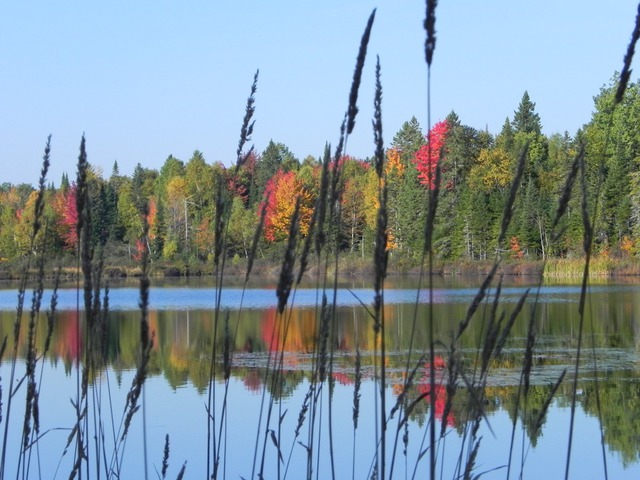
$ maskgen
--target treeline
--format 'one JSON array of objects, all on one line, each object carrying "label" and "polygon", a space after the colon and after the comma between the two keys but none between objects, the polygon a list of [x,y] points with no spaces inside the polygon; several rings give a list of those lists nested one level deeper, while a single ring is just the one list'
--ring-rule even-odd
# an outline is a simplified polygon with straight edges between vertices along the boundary
[{"label": "treeline", "polygon": [[[418,261],[423,250],[423,231],[429,190],[434,188],[435,166],[440,161],[441,173],[438,213],[434,231],[434,250],[438,258],[449,260],[492,258],[500,249],[507,257],[534,259],[581,257],[582,253],[582,202],[599,215],[595,222],[595,247],[597,254],[623,257],[638,256],[640,232],[640,89],[637,83],[629,84],[622,104],[613,109],[617,76],[596,95],[593,118],[573,138],[567,134],[543,135],[542,122],[527,92],[498,135],[464,125],[454,112],[433,126],[429,136],[413,117],[396,133],[386,153],[384,177],[387,187],[389,246],[392,256]],[[301,161],[283,144],[271,141],[262,153],[250,152],[240,168],[208,163],[198,150],[186,163],[170,155],[159,171],[137,165],[131,177],[120,175],[116,162],[108,179],[93,170],[89,178],[93,244],[105,247],[115,262],[136,258],[147,248],[155,262],[206,261],[212,257],[216,243],[215,216],[224,206],[230,207],[225,246],[229,257],[246,258],[260,215],[264,209],[264,228],[259,254],[267,257],[286,241],[291,214],[299,200],[301,235],[307,234],[323,168],[333,168],[329,146],[321,158],[308,157]],[[342,155],[338,220],[333,226],[338,234],[331,248],[369,255],[373,248],[379,198],[377,175],[370,159],[358,159]],[[29,185],[4,184],[0,185],[0,261],[12,261],[30,253],[30,237],[36,191]],[[59,187],[50,184],[45,197],[45,224],[39,243],[50,256],[71,254],[77,250],[76,184],[64,176]],[[584,146],[586,171],[578,180],[557,240],[551,238],[551,225],[572,160]],[[527,146],[526,164],[506,244],[497,245],[503,210],[519,156]],[[141,240],[145,215],[150,225],[149,237]]]}]

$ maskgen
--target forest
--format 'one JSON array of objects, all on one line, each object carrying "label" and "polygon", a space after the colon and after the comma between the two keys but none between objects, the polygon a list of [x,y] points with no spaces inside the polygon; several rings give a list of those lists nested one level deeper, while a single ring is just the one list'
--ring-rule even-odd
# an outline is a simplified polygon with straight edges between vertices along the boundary
[{"label": "forest", "polygon": [[[613,109],[618,73],[610,81],[595,97],[592,118],[572,137],[568,133],[542,134],[542,121],[527,91],[511,117],[506,118],[501,131],[497,135],[465,125],[455,112],[433,125],[431,132],[424,132],[415,117],[405,122],[385,150],[384,176],[388,194],[388,246],[391,258],[407,265],[418,264],[423,250],[424,221],[437,163],[441,172],[438,213],[434,227],[433,250],[436,258],[448,262],[492,259],[498,253],[511,260],[581,259],[583,230],[580,204],[599,205],[594,236],[594,255],[633,260],[640,252],[640,86],[630,82],[621,105]],[[230,205],[226,257],[236,260],[247,258],[258,220],[263,216],[264,224],[258,255],[265,260],[278,258],[287,240],[290,218],[298,201],[301,236],[308,232],[323,170],[333,168],[329,144],[322,155],[298,159],[286,145],[272,140],[261,153],[250,150],[239,165],[210,164],[197,149],[186,162],[169,155],[159,171],[137,164],[131,177],[121,175],[116,161],[108,179],[96,168],[90,168],[88,180],[94,245],[103,247],[106,264],[115,266],[137,261],[145,248],[156,265],[204,264],[213,257],[216,246],[215,215]],[[342,154],[340,213],[331,249],[369,259],[374,248],[378,203],[378,179],[372,158],[360,159]],[[30,235],[37,192],[30,184],[0,184],[0,269],[30,254]],[[65,174],[58,185],[50,184],[46,187],[43,238],[35,244],[46,250],[48,258],[73,259],[78,247],[76,186]],[[560,226],[561,235],[551,239],[551,225],[572,161],[583,148],[586,170],[577,180],[576,189]],[[503,209],[518,160],[526,145],[527,158],[505,246],[497,245]],[[143,237],[145,215],[150,228],[148,237]]]}]

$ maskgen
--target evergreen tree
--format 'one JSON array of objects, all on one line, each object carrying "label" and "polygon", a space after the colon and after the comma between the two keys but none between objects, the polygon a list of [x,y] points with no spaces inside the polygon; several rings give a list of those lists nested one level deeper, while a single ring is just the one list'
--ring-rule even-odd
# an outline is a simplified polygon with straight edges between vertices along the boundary
[{"label": "evergreen tree", "polygon": [[418,121],[414,116],[408,121],[403,123],[400,130],[395,135],[392,142],[392,148],[397,149],[400,154],[400,159],[405,167],[413,167],[413,162],[416,153],[425,142],[425,138]]},{"label": "evergreen tree", "polygon": [[143,168],[141,164],[137,163],[131,179],[131,193],[133,202],[140,215],[144,211],[144,207],[153,193],[154,189],[154,182],[158,175],[157,171],[151,169]]},{"label": "evergreen tree", "polygon": [[[594,196],[598,185],[602,181],[599,198],[601,209],[594,225],[595,231],[596,248],[602,250],[609,249],[617,254],[622,251],[626,253],[637,248],[638,216],[640,209],[637,196],[639,175],[640,141],[638,126],[640,119],[640,88],[638,83],[629,83],[621,104],[615,105],[614,100],[617,87],[617,74],[608,85],[602,88],[600,93],[595,99],[595,110],[592,119],[585,129],[585,137],[587,141],[588,188],[591,194],[590,205],[594,205],[596,200]],[[604,161],[604,170],[599,168]],[[628,246],[635,242],[636,247]]]},{"label": "evergreen tree", "polygon": [[442,163],[442,174],[439,207],[434,238],[434,248],[437,254],[445,258],[458,258],[464,254],[466,250],[465,236],[464,232],[465,224],[459,220],[464,217],[464,206],[462,202],[462,195],[467,188],[467,178],[472,165],[476,162],[482,148],[486,148],[491,141],[490,135],[482,135],[476,130],[466,125],[462,125],[457,114],[452,111],[447,117],[448,130],[445,142],[446,153]]},{"label": "evergreen tree", "polygon": [[515,146],[514,133],[512,125],[510,119],[507,117],[500,133],[496,138],[495,142],[497,146],[503,148],[507,152],[513,152]]},{"label": "evergreen tree", "polygon": [[422,253],[424,246],[424,229],[427,206],[427,190],[419,181],[417,168],[407,168],[397,195],[397,203],[395,209],[397,212],[397,230],[395,234],[397,247],[402,254],[415,259],[419,259]]},{"label": "evergreen tree", "polygon": [[527,91],[525,91],[517,110],[514,112],[513,129],[517,134],[519,132],[541,134],[541,123],[539,115],[535,111],[535,103],[532,102]]},{"label": "evergreen tree", "polygon": [[409,121],[403,123],[400,130],[394,136],[391,148],[386,156],[395,155],[393,162],[388,161],[387,169],[394,166],[386,175],[388,194],[388,222],[392,239],[392,243],[400,254],[418,258],[422,251],[424,214],[426,207],[426,190],[419,182],[415,161],[416,154],[425,143],[424,135],[416,118],[412,117]]},{"label": "evergreen tree", "polygon": [[65,192],[69,189],[70,183],[68,177],[69,176],[65,173],[63,173],[61,181],[61,187],[60,187],[63,192]]}]

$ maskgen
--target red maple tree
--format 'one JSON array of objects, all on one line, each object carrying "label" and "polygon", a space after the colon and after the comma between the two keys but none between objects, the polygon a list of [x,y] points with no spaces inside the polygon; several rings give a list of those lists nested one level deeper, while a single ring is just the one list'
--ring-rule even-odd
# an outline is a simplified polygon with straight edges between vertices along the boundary
[{"label": "red maple tree", "polygon": [[73,249],[77,247],[78,243],[77,227],[78,219],[78,215],[76,198],[77,194],[77,187],[74,182],[67,190],[62,192],[54,198],[53,207],[59,217],[60,235],[65,244],[66,248]]},{"label": "red maple tree", "polygon": [[435,177],[436,167],[440,158],[440,153],[445,144],[446,137],[449,130],[449,126],[448,121],[444,120],[435,124],[432,128],[430,132],[426,137],[427,143],[419,148],[415,155],[414,162],[419,173],[420,183],[431,189],[435,189]]}]

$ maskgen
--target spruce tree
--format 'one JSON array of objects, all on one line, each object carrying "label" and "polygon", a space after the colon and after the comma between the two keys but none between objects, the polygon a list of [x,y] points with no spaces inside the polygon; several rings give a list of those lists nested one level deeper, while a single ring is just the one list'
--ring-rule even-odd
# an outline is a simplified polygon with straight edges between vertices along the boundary
[{"label": "spruce tree", "polygon": [[392,147],[397,149],[400,153],[401,160],[405,167],[411,166],[416,153],[425,142],[425,139],[419,123],[415,117],[415,116],[403,124],[400,129],[393,138]]},{"label": "spruce tree", "polygon": [[527,91],[525,91],[517,110],[514,113],[514,117],[512,125],[515,132],[534,133],[538,135],[541,134],[541,123],[539,115],[535,111],[535,103],[532,102]]}]

